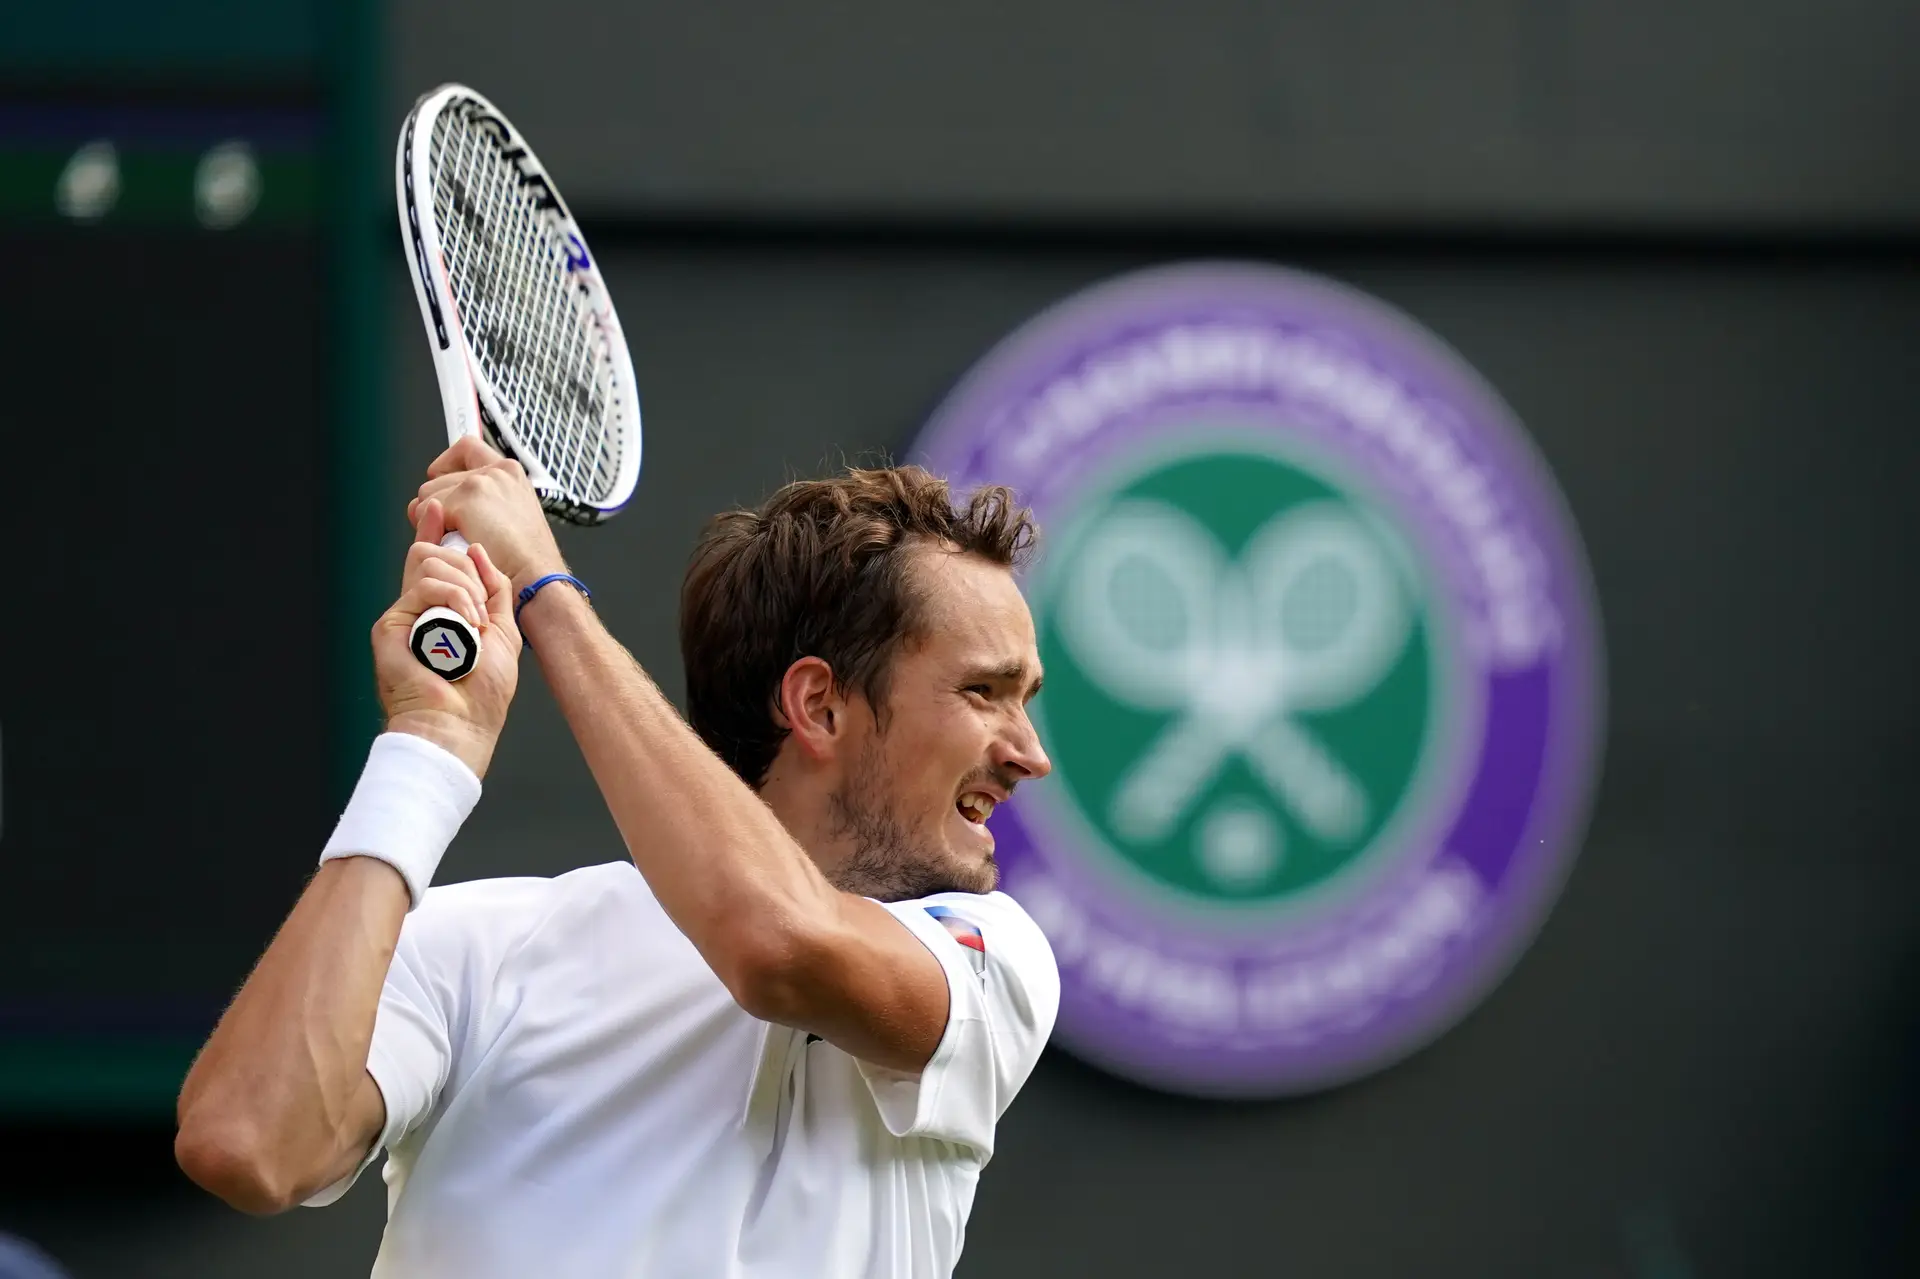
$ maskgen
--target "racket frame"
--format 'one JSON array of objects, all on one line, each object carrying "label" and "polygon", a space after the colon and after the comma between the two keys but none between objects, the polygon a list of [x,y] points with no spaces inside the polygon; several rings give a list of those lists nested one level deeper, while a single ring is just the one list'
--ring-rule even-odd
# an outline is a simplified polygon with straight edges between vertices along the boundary
[{"label": "racket frame", "polygon": [[[522,464],[548,515],[578,525],[596,525],[619,511],[630,501],[640,469],[642,437],[637,389],[627,344],[603,278],[568,207],[525,139],[488,99],[466,86],[450,82],[420,97],[404,122],[396,152],[396,207],[416,299],[427,333],[450,444],[477,433],[492,447]],[[610,430],[624,439],[615,482],[607,500],[598,502],[563,488],[516,432],[513,417],[472,357],[444,259],[442,241],[433,214],[430,143],[440,113],[471,102],[493,127],[517,170],[520,187],[532,191],[556,238],[567,247],[569,276],[586,301],[585,321],[599,326],[612,363],[615,420]]]}]

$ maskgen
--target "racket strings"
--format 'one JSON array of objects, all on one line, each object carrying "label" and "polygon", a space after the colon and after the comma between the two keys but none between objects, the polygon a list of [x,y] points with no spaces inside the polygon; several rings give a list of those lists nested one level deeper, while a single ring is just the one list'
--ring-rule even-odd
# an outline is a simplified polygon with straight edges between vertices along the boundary
[{"label": "racket strings", "polygon": [[[549,465],[556,478],[578,479],[571,458],[556,457],[556,446],[579,431],[557,431],[549,441],[546,424],[567,425],[559,378],[553,373],[572,372],[567,384],[576,385],[585,351],[584,326],[567,326],[572,332],[556,334],[557,319],[574,311],[571,297],[540,296],[542,282],[550,285],[560,264],[554,247],[543,234],[529,200],[521,200],[511,170],[486,139],[469,130],[461,135],[453,196],[465,193],[478,209],[464,220],[477,241],[471,295],[481,303],[478,344],[496,393],[519,410],[515,423]],[[557,367],[541,371],[527,357],[557,353]],[[489,235],[484,211],[494,211],[498,224]],[[592,413],[591,400],[579,407]]]},{"label": "racket strings", "polygon": [[501,155],[497,134],[474,125],[470,108],[455,107],[439,114],[430,144],[435,218],[441,231],[446,270],[479,372],[512,416],[512,435],[569,498],[604,501],[617,484],[622,438],[615,429],[618,395],[608,335],[569,271],[566,250],[512,163]]}]

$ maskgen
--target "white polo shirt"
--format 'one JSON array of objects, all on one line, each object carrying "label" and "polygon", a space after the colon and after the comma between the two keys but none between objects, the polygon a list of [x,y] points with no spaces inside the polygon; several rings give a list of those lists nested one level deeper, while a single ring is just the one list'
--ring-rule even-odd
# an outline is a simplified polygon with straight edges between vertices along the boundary
[{"label": "white polo shirt", "polygon": [[[866,1064],[816,1038],[745,1014],[662,909],[635,867],[622,861],[547,879],[499,879],[433,888],[407,920],[383,991],[368,1066],[386,1101],[386,1128],[373,1154],[386,1149],[389,1216],[374,1279],[945,1279],[957,1264],[979,1172],[992,1153],[995,1124],[1031,1071],[1054,1023],[1059,997],[1058,969],[1042,932],[1009,896],[950,893],[886,906],[941,960],[951,990],[949,1024],[932,1061],[917,1077]],[[332,1203],[352,1184],[357,1172],[308,1202]]]}]

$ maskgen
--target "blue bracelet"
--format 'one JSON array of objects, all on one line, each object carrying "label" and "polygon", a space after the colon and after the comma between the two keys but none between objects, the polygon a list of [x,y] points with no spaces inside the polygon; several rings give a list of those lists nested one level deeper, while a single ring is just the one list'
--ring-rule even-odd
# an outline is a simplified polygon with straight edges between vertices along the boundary
[{"label": "blue bracelet", "polygon": [[557,572],[541,577],[524,588],[518,593],[514,608],[514,619],[517,626],[520,613],[538,591],[549,584],[559,581],[563,581],[573,586],[590,602],[592,598],[591,591],[583,582],[569,573]]}]

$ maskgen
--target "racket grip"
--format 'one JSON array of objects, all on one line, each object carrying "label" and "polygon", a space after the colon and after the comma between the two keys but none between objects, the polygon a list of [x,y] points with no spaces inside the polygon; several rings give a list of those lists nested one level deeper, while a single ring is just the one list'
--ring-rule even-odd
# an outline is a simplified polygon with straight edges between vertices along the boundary
[{"label": "racket grip", "polygon": [[[425,610],[416,620],[410,632],[410,647],[417,660],[450,682],[464,678],[477,664],[482,648],[481,638],[467,619],[451,609],[437,606]],[[457,532],[448,532],[441,540],[441,546],[463,552],[469,547],[468,541]]]}]

